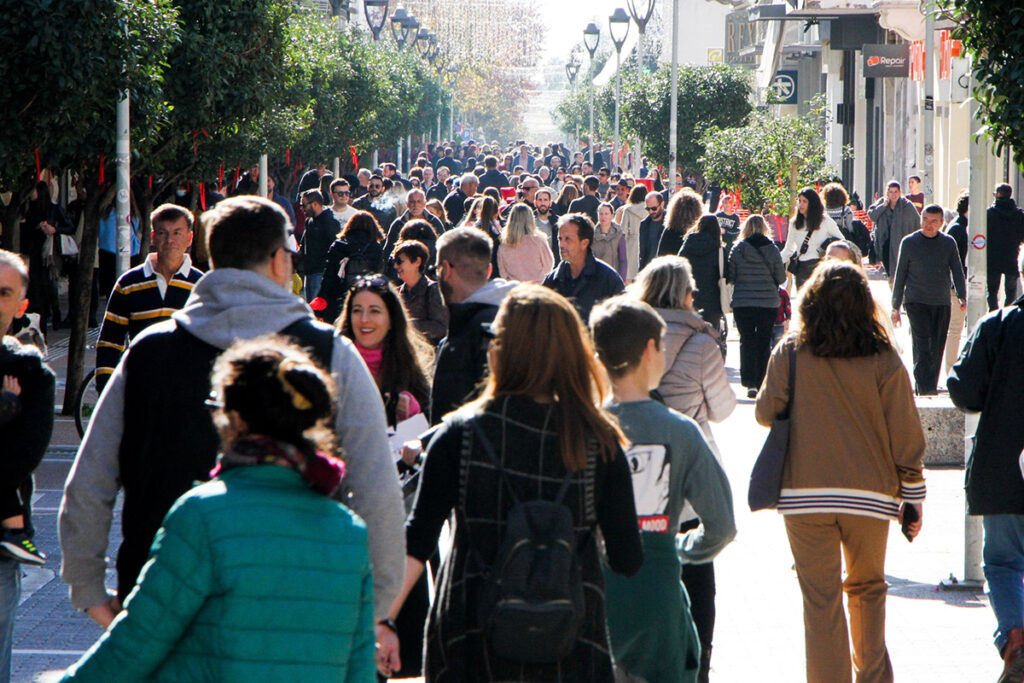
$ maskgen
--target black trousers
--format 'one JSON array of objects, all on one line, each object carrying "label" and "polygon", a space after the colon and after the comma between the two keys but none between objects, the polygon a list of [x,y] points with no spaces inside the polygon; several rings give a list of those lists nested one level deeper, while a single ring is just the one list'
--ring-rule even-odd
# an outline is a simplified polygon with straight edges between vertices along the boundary
[{"label": "black trousers", "polygon": [[937,393],[938,378],[941,368],[951,311],[950,305],[933,305],[907,302],[904,306],[909,320],[912,340],[913,369],[916,387],[915,392],[919,395],[931,395]]},{"label": "black trousers", "polygon": [[1004,283],[1004,306],[1009,306],[1017,299],[1020,294],[1018,290],[1019,272],[1002,272],[998,270],[987,270],[987,296],[988,310],[992,311],[998,308],[998,295],[1000,284],[1000,277],[1005,278]]},{"label": "black trousers", "polygon": [[772,347],[771,343],[773,327],[778,315],[778,308],[754,307],[736,307],[733,311],[735,324],[740,336],[740,372],[742,385],[750,390],[759,388],[764,378]]},{"label": "black trousers", "polygon": [[[686,564],[682,566],[681,578],[690,600],[691,615],[694,621],[702,651],[708,651],[712,645],[716,614],[715,604],[716,590],[714,568],[714,564],[710,562],[705,564]],[[696,518],[680,524],[680,533],[696,528],[700,524]]]}]

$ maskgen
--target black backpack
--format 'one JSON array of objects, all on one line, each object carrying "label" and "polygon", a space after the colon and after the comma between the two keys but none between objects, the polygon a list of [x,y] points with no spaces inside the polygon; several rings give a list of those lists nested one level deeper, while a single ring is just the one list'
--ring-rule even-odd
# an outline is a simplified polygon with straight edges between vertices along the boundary
[{"label": "black backpack", "polygon": [[376,273],[379,269],[378,259],[374,258],[378,244],[372,241],[368,241],[357,251],[346,257],[346,261],[342,292],[347,292],[355,283],[357,277]]},{"label": "black backpack", "polygon": [[571,655],[580,634],[585,610],[581,571],[578,560],[573,516],[563,500],[575,473],[567,472],[555,501],[539,500],[521,501],[515,492],[500,461],[476,420],[471,420],[473,431],[515,501],[507,516],[504,536],[493,561],[486,573],[478,611],[479,621],[487,642],[498,657],[516,662],[534,664],[553,664]]}]

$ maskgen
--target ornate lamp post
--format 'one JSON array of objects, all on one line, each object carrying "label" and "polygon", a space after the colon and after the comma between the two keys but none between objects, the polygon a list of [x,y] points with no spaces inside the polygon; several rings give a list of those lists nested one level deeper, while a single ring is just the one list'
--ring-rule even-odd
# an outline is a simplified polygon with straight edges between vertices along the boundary
[{"label": "ornate lamp post", "polygon": [[612,169],[618,165],[619,157],[620,100],[621,96],[621,50],[628,35],[631,19],[623,8],[617,8],[609,18],[609,31],[616,50],[617,61],[615,107],[614,135]]},{"label": "ornate lamp post", "polygon": [[389,0],[364,0],[364,15],[372,34],[373,40],[377,41],[382,30],[388,18],[388,12]]},{"label": "ornate lamp post", "polygon": [[408,42],[411,35],[415,34],[418,24],[413,16],[408,13],[404,8],[399,7],[392,15],[390,19],[392,33],[398,49],[400,52]]},{"label": "ornate lamp post", "polygon": [[590,71],[589,76],[589,117],[588,144],[590,160],[591,165],[594,166],[594,115],[593,68],[594,57],[600,41],[600,31],[596,24],[591,21],[584,30],[584,44],[589,54],[590,59],[589,66]]},{"label": "ornate lamp post", "polygon": [[[656,0],[627,0],[627,7],[633,20],[638,25],[639,36],[637,46],[637,76],[642,76],[645,66],[644,39],[647,26],[653,16]],[[641,166],[641,142],[639,136],[635,141],[633,159],[633,173],[637,175]]]},{"label": "ornate lamp post", "polygon": [[[571,89],[574,89],[579,70],[581,66],[581,59],[578,52],[574,49],[570,54],[570,58],[565,67],[567,77]],[[579,139],[579,123],[577,119],[575,129],[575,139],[577,146]]]},{"label": "ornate lamp post", "polygon": [[330,0],[331,12],[333,17],[344,17],[344,21],[347,22],[350,20],[350,0]]}]

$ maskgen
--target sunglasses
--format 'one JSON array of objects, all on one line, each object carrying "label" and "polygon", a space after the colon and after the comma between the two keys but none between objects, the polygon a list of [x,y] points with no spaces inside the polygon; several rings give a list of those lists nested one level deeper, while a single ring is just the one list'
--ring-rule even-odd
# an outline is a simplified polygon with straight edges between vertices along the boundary
[{"label": "sunglasses", "polygon": [[659,207],[646,207],[647,211],[652,213],[657,211],[661,208]]},{"label": "sunglasses", "polygon": [[352,192],[346,191],[335,191],[334,194],[336,196],[350,196]]},{"label": "sunglasses", "polygon": [[386,289],[388,284],[388,280],[385,276],[378,274],[363,276],[357,276],[351,290],[356,291],[369,288],[378,289]]}]

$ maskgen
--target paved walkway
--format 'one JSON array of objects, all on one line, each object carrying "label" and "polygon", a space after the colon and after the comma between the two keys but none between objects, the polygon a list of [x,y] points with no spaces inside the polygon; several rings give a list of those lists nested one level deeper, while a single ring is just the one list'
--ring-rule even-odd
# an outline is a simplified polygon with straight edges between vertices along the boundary
[{"label": "paved walkway", "polygon": [[[745,505],[746,484],[753,461],[767,431],[753,423],[753,402],[743,398],[731,418],[714,428],[734,490],[739,535],[716,561],[718,613],[713,664],[713,680],[728,682],[753,680],[784,683],[803,681],[803,630],[800,595],[781,518],[773,512],[749,513]],[[907,543],[895,525],[891,527],[887,567],[889,583],[887,640],[898,681],[970,683],[996,680],[1001,666],[990,641],[995,622],[984,593],[939,591],[936,585],[950,575],[963,576],[963,470],[929,470],[923,532],[913,544]],[[15,627],[14,681],[50,680],[77,658],[100,634],[99,628],[68,605],[66,588],[56,574],[60,562],[56,533],[56,515],[62,484],[70,466],[77,437],[73,423],[59,418],[52,449],[37,474],[39,491],[35,505],[39,547],[52,558],[46,568],[26,570],[24,597]],[[65,367],[59,344],[53,344],[52,364],[62,380]],[[729,342],[729,368],[738,368],[738,345],[734,339]],[[120,527],[115,524],[111,539],[118,537]],[[822,445],[827,454],[827,437]]]}]

